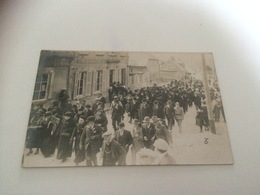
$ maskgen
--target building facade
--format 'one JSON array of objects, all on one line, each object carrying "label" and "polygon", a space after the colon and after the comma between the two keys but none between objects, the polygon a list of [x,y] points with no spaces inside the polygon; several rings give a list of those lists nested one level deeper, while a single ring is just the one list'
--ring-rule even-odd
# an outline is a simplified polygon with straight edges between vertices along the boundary
[{"label": "building facade", "polygon": [[128,81],[128,88],[129,86],[132,90],[144,87],[147,87],[149,84],[149,80],[147,68],[146,66],[140,66],[132,65],[128,65],[128,70],[129,74]]},{"label": "building facade", "polygon": [[185,69],[185,65],[177,62],[173,59],[171,59],[167,61],[161,63],[160,70],[160,81],[163,82],[167,82],[175,79],[178,80],[184,79],[187,74],[187,70]]},{"label": "building facade", "polygon": [[33,103],[48,103],[57,99],[61,89],[66,88],[71,99],[72,100],[83,100],[81,99],[92,101],[99,93],[103,93],[106,98],[109,86],[114,82],[118,81],[124,85],[128,86],[128,56],[126,52],[77,52],[55,51],[42,51],[41,53],[38,71],[33,96]]},{"label": "building facade", "polygon": [[160,63],[158,59],[148,59],[147,65],[149,81],[149,85],[153,85],[155,83],[159,83],[160,81]]}]

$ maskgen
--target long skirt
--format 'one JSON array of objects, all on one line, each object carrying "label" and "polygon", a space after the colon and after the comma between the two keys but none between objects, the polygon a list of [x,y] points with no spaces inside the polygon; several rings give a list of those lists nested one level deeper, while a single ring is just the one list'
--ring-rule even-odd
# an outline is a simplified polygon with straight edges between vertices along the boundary
[{"label": "long skirt", "polygon": [[79,149],[77,153],[74,161],[75,163],[79,163],[85,160],[85,149],[83,148],[84,149]]},{"label": "long skirt", "polygon": [[46,137],[48,138],[44,139],[41,147],[41,152],[43,153],[44,157],[47,157],[53,154],[54,154],[56,146],[56,141],[54,137]]},{"label": "long skirt", "polygon": [[68,157],[71,157],[72,149],[72,144],[68,143],[70,142],[70,137],[61,136],[59,141],[58,148],[57,159],[64,159]]},{"label": "long skirt", "polygon": [[29,148],[40,148],[42,144],[43,134],[44,128],[40,127],[35,127],[37,128],[31,127],[33,128],[29,128],[27,134],[26,147]]}]

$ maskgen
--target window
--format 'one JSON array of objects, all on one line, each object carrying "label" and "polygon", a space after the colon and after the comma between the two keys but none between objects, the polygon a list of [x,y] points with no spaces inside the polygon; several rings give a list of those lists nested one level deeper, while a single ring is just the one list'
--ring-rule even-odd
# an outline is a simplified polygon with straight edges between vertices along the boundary
[{"label": "window", "polygon": [[38,74],[36,80],[34,91],[33,98],[33,100],[42,100],[47,99],[47,94],[48,96],[47,92],[49,84],[49,75],[48,73],[44,73],[42,74]]},{"label": "window", "polygon": [[102,84],[103,76],[103,72],[101,71],[97,71],[97,76],[96,89],[97,91],[101,91],[102,89]]},{"label": "window", "polygon": [[78,76],[77,85],[77,90],[76,95],[83,95],[84,80],[85,73],[84,72],[80,72]]},{"label": "window", "polygon": [[114,70],[110,70],[109,73],[109,84],[112,84],[114,81],[114,73],[115,71]]},{"label": "window", "polygon": [[74,97],[75,97],[79,96],[84,95],[85,91],[86,76],[86,72],[76,72],[75,75],[75,80],[74,93]]},{"label": "window", "polygon": [[121,69],[121,81],[122,85],[125,85],[126,84],[125,80],[126,82],[126,70],[125,69]]}]

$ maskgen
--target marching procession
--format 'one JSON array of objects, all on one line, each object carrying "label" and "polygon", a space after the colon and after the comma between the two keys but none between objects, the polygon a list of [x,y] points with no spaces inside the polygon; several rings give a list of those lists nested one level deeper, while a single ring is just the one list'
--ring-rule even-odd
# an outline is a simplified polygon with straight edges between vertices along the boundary
[{"label": "marching procession", "polygon": [[[58,98],[47,108],[40,104],[32,107],[26,139],[26,152],[25,157],[39,155],[41,152],[44,158],[52,158],[63,163],[72,158],[75,165],[98,166],[133,165],[168,165],[178,163],[170,151],[173,145],[174,141],[172,134],[177,133],[181,134],[187,130],[183,128],[182,122],[186,120],[185,115],[191,108],[196,109],[196,116],[193,120],[194,124],[198,126],[198,132],[210,131],[207,105],[203,82],[195,79],[187,79],[183,80],[174,80],[164,85],[159,86],[155,84],[153,86],[132,90],[117,82],[112,83],[108,91],[108,98],[105,98],[101,92],[91,106],[86,100],[72,102],[65,88],[61,90]],[[225,117],[219,89],[216,83],[213,83],[210,92],[210,96],[213,107],[213,114],[215,122],[219,122],[221,114],[225,122]],[[130,153],[131,161],[125,160]]]}]

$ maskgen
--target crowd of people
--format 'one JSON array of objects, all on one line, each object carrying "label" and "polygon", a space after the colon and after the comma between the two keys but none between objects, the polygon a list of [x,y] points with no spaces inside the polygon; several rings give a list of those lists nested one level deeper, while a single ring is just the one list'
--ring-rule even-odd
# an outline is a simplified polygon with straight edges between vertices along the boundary
[{"label": "crowd of people", "polygon": [[[97,166],[97,156],[98,152],[102,158],[102,165],[106,166],[119,165],[126,165],[126,156],[129,151],[132,155],[132,164],[174,164],[175,161],[168,151],[173,142],[171,133],[175,124],[178,126],[179,133],[182,133],[182,122],[186,113],[190,107],[195,106],[197,111],[196,122],[202,132],[204,127],[208,131],[208,116],[203,83],[199,80],[192,79],[188,80],[175,80],[165,85],[159,86],[155,85],[134,90],[125,87],[118,82],[111,84],[108,93],[108,102],[101,92],[92,105],[83,100],[72,103],[66,89],[62,89],[57,100],[53,102],[50,107],[46,108],[42,105],[38,105],[32,108],[27,134],[26,145],[29,150],[27,155],[33,154],[33,148],[37,148],[34,154],[38,154],[40,150],[45,157],[53,156],[57,149],[57,154],[56,158],[64,162],[71,157],[74,151],[75,155],[74,163],[77,165],[85,160],[87,166]],[[221,112],[224,119],[224,113],[218,88],[212,88],[211,93],[211,99],[215,101],[214,110],[215,121],[218,122]],[[108,120],[106,110],[107,106],[111,112],[112,129],[108,129]],[[125,129],[125,121],[132,124],[132,129]]]}]

